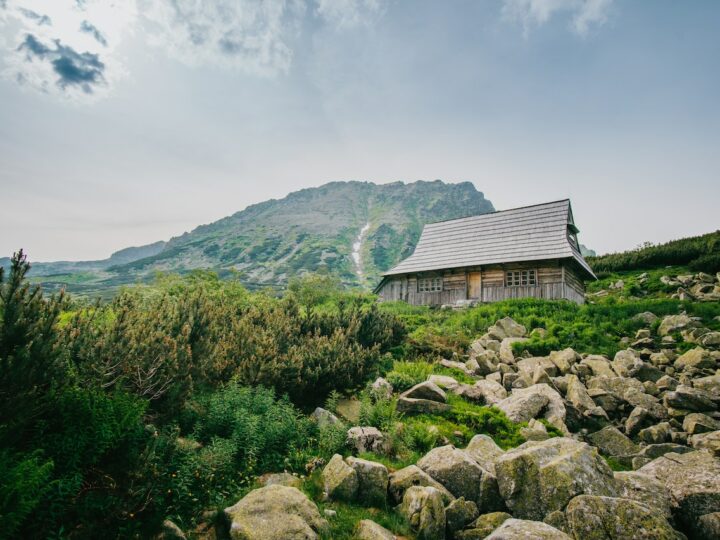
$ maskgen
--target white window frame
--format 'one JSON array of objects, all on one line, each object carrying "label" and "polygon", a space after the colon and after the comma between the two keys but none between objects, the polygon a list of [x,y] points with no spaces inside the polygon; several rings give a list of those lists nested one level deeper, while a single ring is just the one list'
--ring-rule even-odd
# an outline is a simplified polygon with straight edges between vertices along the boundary
[{"label": "white window frame", "polygon": [[434,276],[430,277],[418,278],[417,286],[418,288],[418,292],[441,292],[443,289],[443,280],[442,276]]},{"label": "white window frame", "polygon": [[505,273],[505,286],[508,287],[533,286],[537,286],[537,271],[534,269],[528,269],[526,270],[507,270]]}]

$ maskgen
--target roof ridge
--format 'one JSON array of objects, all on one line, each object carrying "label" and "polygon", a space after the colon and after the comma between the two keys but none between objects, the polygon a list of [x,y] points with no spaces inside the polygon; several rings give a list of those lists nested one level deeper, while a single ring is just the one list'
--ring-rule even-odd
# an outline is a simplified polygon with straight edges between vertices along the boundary
[{"label": "roof ridge", "polygon": [[544,206],[567,201],[570,202],[570,198],[563,198],[565,199],[560,199],[543,203],[539,203],[502,210],[495,210],[495,211],[478,214],[471,214],[464,216],[431,222],[427,222],[424,226],[452,221],[456,221],[473,217],[478,217],[498,214],[518,210],[536,207],[540,206]]}]

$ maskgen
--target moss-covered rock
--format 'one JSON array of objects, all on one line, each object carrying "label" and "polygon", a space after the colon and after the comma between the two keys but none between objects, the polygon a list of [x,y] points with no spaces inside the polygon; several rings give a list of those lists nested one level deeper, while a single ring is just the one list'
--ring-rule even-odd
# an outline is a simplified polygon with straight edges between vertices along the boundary
[{"label": "moss-covered rock", "polygon": [[468,527],[464,530],[455,533],[455,540],[480,540],[484,539],[488,536],[504,522],[513,517],[505,512],[492,512],[480,516]]},{"label": "moss-covered rock", "polygon": [[599,496],[581,495],[570,501],[565,512],[570,530],[575,538],[581,538],[585,540],[677,540],[677,534],[660,511],[639,502],[628,499]]},{"label": "moss-covered rock", "polygon": [[570,500],[579,494],[608,495],[615,495],[617,491],[612,471],[593,447],[568,438],[554,438],[541,442],[528,442],[513,450],[507,452],[496,461],[495,468],[501,496],[515,517],[526,519],[542,520],[549,512],[563,509]]},{"label": "moss-covered rock", "polygon": [[397,509],[408,521],[417,534],[419,540],[445,540],[446,516],[441,494],[437,489],[427,486],[411,486],[405,493],[401,504]]},{"label": "moss-covered rock", "polygon": [[480,465],[467,454],[451,445],[447,445],[433,449],[417,462],[417,466],[443,485],[456,497],[463,497],[467,500],[479,503],[483,476],[486,472]]},{"label": "moss-covered rock", "polygon": [[385,504],[387,496],[388,480],[388,470],[383,464],[363,459],[352,457],[348,457],[346,463],[356,471],[359,482],[359,486],[357,492],[357,496],[359,500],[366,504],[381,506]]},{"label": "moss-covered rock", "polygon": [[224,514],[229,524],[231,539],[236,540],[315,540],[329,531],[328,523],[321,516],[315,504],[310,501],[307,496],[296,488],[278,485],[272,485],[252,491],[234,505],[225,509]]},{"label": "moss-covered rock", "polygon": [[351,501],[355,499],[358,493],[360,483],[358,473],[354,468],[347,464],[339,454],[335,454],[328,463],[322,472],[323,487],[325,494],[329,499]]},{"label": "moss-covered rock", "polygon": [[543,522],[514,519],[508,519],[501,524],[491,535],[487,537],[487,540],[573,540],[570,536],[555,528]]},{"label": "moss-covered rock", "polygon": [[412,486],[427,486],[436,488],[440,493],[443,499],[444,504],[447,505],[455,498],[441,483],[434,479],[416,465],[411,465],[394,472],[389,477],[389,495],[394,504],[401,504],[405,491]]}]

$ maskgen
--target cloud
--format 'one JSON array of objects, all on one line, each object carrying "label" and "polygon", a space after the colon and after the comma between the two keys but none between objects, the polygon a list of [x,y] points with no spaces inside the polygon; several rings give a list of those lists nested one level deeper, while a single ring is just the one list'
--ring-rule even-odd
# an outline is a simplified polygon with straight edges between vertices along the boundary
[{"label": "cloud", "polygon": [[379,17],[383,15],[386,7],[386,0],[316,0],[317,5],[316,9],[318,14],[322,19],[340,29],[366,25],[376,21]]},{"label": "cloud", "polygon": [[46,15],[41,15],[32,10],[21,8],[19,8],[19,12],[24,16],[29,19],[36,21],[37,24],[41,26],[44,25],[51,25],[52,23],[51,19]]},{"label": "cloud", "polygon": [[108,43],[106,39],[99,29],[89,22],[87,20],[83,20],[80,26],[80,31],[87,33],[91,35],[101,44],[105,47],[107,47]]},{"label": "cloud", "polygon": [[241,70],[252,74],[270,76],[288,72],[293,56],[291,41],[298,35],[301,19],[305,11],[305,3],[300,0],[241,0],[140,0],[142,16],[148,24],[148,43],[165,51],[169,56],[189,65],[210,65]]},{"label": "cloud", "polygon": [[607,20],[608,12],[614,0],[503,0],[503,6],[502,11],[504,18],[521,24],[526,37],[532,28],[542,26],[557,14],[563,14],[570,17],[569,27],[575,34],[585,37],[593,26],[598,27],[603,25]]}]

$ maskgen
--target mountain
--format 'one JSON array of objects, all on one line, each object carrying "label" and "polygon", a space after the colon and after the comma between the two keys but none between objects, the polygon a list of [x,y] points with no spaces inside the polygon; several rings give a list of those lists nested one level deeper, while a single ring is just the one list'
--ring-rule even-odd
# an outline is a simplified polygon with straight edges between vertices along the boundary
[{"label": "mountain", "polygon": [[398,182],[379,185],[368,182],[333,182],[319,187],[300,190],[278,200],[273,199],[254,205],[213,223],[201,226],[168,241],[120,251],[104,261],[41,263],[34,266],[30,275],[52,290],[65,285],[70,291],[90,293],[106,288],[148,279],[158,271],[184,273],[197,269],[212,269],[223,275],[233,270],[248,287],[283,287],[291,277],[308,272],[327,272],[337,276],[345,285],[369,287],[378,281],[379,275],[412,252],[425,223],[494,211],[492,203],[469,182],[451,184],[437,181]]}]

